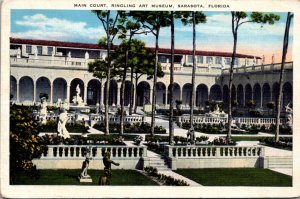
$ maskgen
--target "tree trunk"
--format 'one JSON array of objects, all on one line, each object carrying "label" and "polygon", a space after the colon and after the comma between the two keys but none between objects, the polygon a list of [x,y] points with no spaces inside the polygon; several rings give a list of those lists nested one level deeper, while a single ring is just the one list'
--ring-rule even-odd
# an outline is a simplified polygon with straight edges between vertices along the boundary
[{"label": "tree trunk", "polygon": [[131,77],[130,75],[131,79],[130,78],[131,85],[131,89],[130,98],[130,102],[129,115],[132,115],[133,110],[133,106],[134,98],[135,97],[134,92],[135,86],[133,86],[134,84],[133,85],[133,80],[134,70],[133,72],[134,68],[132,64],[131,71]]},{"label": "tree trunk", "polygon": [[136,75],[135,80],[135,89],[136,87],[134,94],[135,99],[134,112],[136,115],[137,111],[137,90],[138,78],[138,74],[134,74]]},{"label": "tree trunk", "polygon": [[195,24],[196,26],[195,17],[195,13],[193,10],[192,14],[193,26],[193,61],[192,78],[192,87],[191,100],[190,117],[190,128],[194,127],[193,126],[193,116],[194,108],[195,100],[194,102],[195,90],[195,75],[196,65],[195,61],[196,51],[196,37]]},{"label": "tree trunk", "polygon": [[233,75],[233,70],[235,59],[236,54],[237,38],[237,34],[238,22],[235,28],[234,25],[234,16],[232,13],[232,30],[234,41],[232,57],[232,59],[229,72],[230,72],[229,85],[229,94],[228,111],[228,127],[227,140],[228,142],[231,141],[231,133],[232,115],[232,102],[231,104],[232,98],[232,93]]},{"label": "tree trunk", "polygon": [[170,75],[170,87],[171,85],[170,92],[170,105],[169,109],[170,113],[169,118],[169,144],[172,145],[174,144],[174,129],[173,112],[174,100],[173,96],[174,82],[174,13],[175,12],[171,11],[171,58]]},{"label": "tree trunk", "polygon": [[281,103],[282,93],[283,81],[283,77],[285,64],[286,56],[288,48],[289,37],[289,33],[291,18],[294,16],[289,12],[288,12],[286,24],[284,37],[283,46],[282,58],[280,75],[279,82],[279,92],[276,106],[277,108],[276,122],[276,126],[275,141],[278,142],[279,140],[279,131],[280,121]]},{"label": "tree trunk", "polygon": [[158,50],[159,46],[158,45],[159,29],[157,29],[156,32],[156,38],[155,55],[155,62],[154,77],[153,86],[152,105],[151,122],[151,136],[154,136],[155,118],[155,113],[156,97],[156,91],[157,75],[158,59]]},{"label": "tree trunk", "polygon": [[110,11],[108,11],[107,16],[107,30],[108,28],[106,35],[107,33],[107,60],[108,64],[107,73],[106,80],[107,78],[106,85],[106,90],[105,95],[106,93],[105,104],[105,134],[108,135],[109,133],[109,113],[108,115],[109,109],[109,103],[108,105],[109,99],[110,82],[111,64],[111,41],[109,27],[109,21],[108,23],[110,16]]},{"label": "tree trunk", "polygon": [[120,99],[121,105],[120,122],[120,135],[123,135],[124,133],[124,98],[125,86],[126,74],[128,66],[128,50],[126,50],[125,55],[125,65],[122,79],[121,88]]}]

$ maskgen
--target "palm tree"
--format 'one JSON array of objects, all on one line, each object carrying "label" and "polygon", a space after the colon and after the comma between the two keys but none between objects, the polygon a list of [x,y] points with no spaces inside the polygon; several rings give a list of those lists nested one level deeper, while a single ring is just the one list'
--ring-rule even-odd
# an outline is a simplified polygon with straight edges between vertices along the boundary
[{"label": "palm tree", "polygon": [[[229,72],[229,93],[228,114],[228,126],[227,141],[231,141],[231,134],[232,114],[232,95],[233,75],[233,68],[235,63],[236,53],[238,34],[238,28],[243,24],[248,23],[273,24],[281,18],[279,17],[281,16],[270,13],[271,14],[266,14],[258,12],[252,12],[249,19],[246,19],[247,18],[248,14],[245,12],[235,12],[231,11],[232,19],[232,32],[234,41],[233,46],[233,50]],[[247,20],[241,21],[244,19],[245,19]]]},{"label": "palm tree", "polygon": [[289,32],[291,20],[292,19],[294,15],[289,12],[288,11],[286,24],[284,37],[283,44],[282,58],[280,75],[279,80],[279,92],[277,100],[276,109],[277,107],[276,122],[276,126],[275,141],[278,142],[279,140],[279,131],[280,119],[281,103],[282,93],[283,77],[285,64],[287,51],[288,50],[289,36]]}]

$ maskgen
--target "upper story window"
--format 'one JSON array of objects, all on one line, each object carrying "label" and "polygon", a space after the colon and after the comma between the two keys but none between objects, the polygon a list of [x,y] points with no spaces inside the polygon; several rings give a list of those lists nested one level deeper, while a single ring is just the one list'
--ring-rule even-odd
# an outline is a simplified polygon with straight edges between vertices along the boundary
[{"label": "upper story window", "polygon": [[162,63],[166,63],[167,59],[167,57],[163,55],[159,56],[159,62]]},{"label": "upper story window", "polygon": [[188,55],[188,63],[193,63],[193,56],[192,55]]},{"label": "upper story window", "polygon": [[197,56],[197,63],[199,64],[203,64],[203,56]]},{"label": "upper story window", "polygon": [[42,46],[37,46],[37,53],[38,55],[42,55]]},{"label": "upper story window", "polygon": [[212,63],[213,59],[213,57],[206,57],[206,63],[208,64]]},{"label": "upper story window", "polygon": [[235,58],[234,65],[238,65],[239,63],[239,62],[238,58]]},{"label": "upper story window", "polygon": [[220,57],[216,57],[215,62],[215,64],[222,64],[222,58]]},{"label": "upper story window", "polygon": [[32,52],[32,46],[28,45],[26,45],[26,52],[27,54],[31,54]]},{"label": "upper story window", "polygon": [[231,63],[231,58],[225,58],[225,63],[226,65],[230,65]]},{"label": "upper story window", "polygon": [[53,51],[53,47],[48,47],[47,49],[47,53],[48,55],[52,55]]}]

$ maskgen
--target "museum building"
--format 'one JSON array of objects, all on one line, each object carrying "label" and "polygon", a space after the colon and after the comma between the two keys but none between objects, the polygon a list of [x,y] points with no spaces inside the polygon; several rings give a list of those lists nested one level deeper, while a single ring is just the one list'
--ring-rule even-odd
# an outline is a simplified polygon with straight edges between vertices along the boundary
[{"label": "museum building", "polygon": [[[97,59],[104,59],[107,55],[106,49],[96,44],[69,42],[10,38],[10,85],[12,101],[18,104],[30,105],[40,102],[39,93],[47,93],[49,97],[48,103],[54,104],[59,100],[68,100],[71,104],[73,98],[76,94],[76,88],[79,84],[82,97],[86,105],[104,104],[106,81],[95,78],[88,70],[88,63]],[[249,100],[255,100],[257,109],[267,109],[267,104],[272,101],[276,101],[279,91],[279,76],[281,64],[274,61],[270,64],[264,64],[264,58],[251,55],[237,54],[234,69],[234,76],[232,94],[239,107],[245,107]],[[227,107],[229,95],[229,69],[232,52],[202,51],[196,51],[196,58],[195,99],[196,105],[199,109],[204,108],[206,100],[216,100],[225,102],[223,107]],[[192,89],[191,80],[193,56],[191,50],[175,49],[174,80],[174,98],[182,101],[184,106],[189,107]],[[158,78],[156,86],[157,93],[156,102],[157,106],[167,107],[169,103],[170,80],[169,76],[170,58],[170,49],[159,48],[159,61],[165,74],[163,78]],[[146,75],[142,75],[138,80],[137,85],[132,85],[128,74],[125,86],[125,105],[130,104],[131,85],[138,96],[133,103],[141,107],[152,99],[153,79],[148,80]],[[283,106],[292,102],[293,94],[293,62],[286,62],[283,79]],[[110,82],[109,104],[115,106],[120,105],[120,93],[121,83],[113,78]]]}]

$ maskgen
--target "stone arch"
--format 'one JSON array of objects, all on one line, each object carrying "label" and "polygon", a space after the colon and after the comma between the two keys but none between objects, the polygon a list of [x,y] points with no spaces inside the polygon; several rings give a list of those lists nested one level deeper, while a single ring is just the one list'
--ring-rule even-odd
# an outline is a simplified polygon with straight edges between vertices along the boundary
[{"label": "stone arch", "polygon": [[60,99],[64,102],[67,97],[67,81],[65,79],[61,78],[56,78],[53,82],[53,102],[57,102],[59,98]]},{"label": "stone arch", "polygon": [[192,84],[188,83],[184,84],[184,85],[182,89],[182,100],[183,104],[190,105],[191,101],[192,88]]},{"label": "stone arch", "polygon": [[272,100],[275,104],[276,105],[278,100],[279,90],[279,83],[275,82],[272,87]]},{"label": "stone arch", "polygon": [[[118,98],[117,94],[118,96],[118,85],[116,80],[110,80],[109,96],[108,103],[110,106],[112,105],[116,105],[118,104],[117,100]],[[105,104],[106,96],[107,82],[105,83],[104,96],[104,102]]]},{"label": "stone arch", "polygon": [[125,106],[129,106],[130,105],[131,93],[131,89],[133,85],[130,81],[126,80],[125,82],[125,86],[124,99],[124,104]]},{"label": "stone arch", "polygon": [[72,101],[74,96],[76,96],[77,92],[76,94],[76,89],[77,85],[79,85],[80,91],[80,95],[83,100],[84,98],[84,84],[83,80],[79,79],[80,78],[76,78],[72,80],[70,86],[70,103],[73,103],[73,101]]},{"label": "stone arch", "polygon": [[34,83],[32,78],[28,76],[23,76],[19,81],[19,101],[22,102],[29,101],[33,102],[34,100]]},{"label": "stone arch", "polygon": [[223,88],[223,95],[224,109],[228,109],[229,101],[229,87],[226,85],[224,85]]},{"label": "stone arch", "polygon": [[244,107],[245,104],[244,99],[244,90],[243,85],[239,84],[237,87],[237,98],[238,106],[240,107]]},{"label": "stone arch", "polygon": [[261,106],[261,86],[257,83],[256,83],[253,88],[253,99],[255,100],[256,104],[256,108],[260,108]]},{"label": "stone arch", "polygon": [[143,106],[144,104],[149,103],[151,102],[150,95],[150,86],[148,82],[144,81],[143,81],[139,83],[137,87],[137,100],[136,102],[137,106]]},{"label": "stone arch", "polygon": [[101,85],[100,81],[96,79],[93,79],[88,82],[87,91],[87,104],[90,105],[96,105],[98,102],[100,105],[101,89]]},{"label": "stone arch", "polygon": [[[173,94],[174,104],[176,100],[180,100],[181,99],[180,94],[181,96],[181,89],[178,83],[173,83]],[[167,95],[168,100],[168,104],[170,104],[170,97],[171,83],[168,87],[168,97]]]},{"label": "stone arch", "polygon": [[263,97],[263,103],[262,101],[263,105],[262,103],[263,108],[267,109],[265,108],[267,108],[267,104],[271,101],[271,92],[270,85],[267,83],[266,82],[263,86],[262,90],[264,91],[262,91]]},{"label": "stone arch", "polygon": [[208,99],[208,88],[205,84],[201,84],[197,86],[196,93],[196,106],[203,108],[205,108],[205,103]]},{"label": "stone arch", "polygon": [[12,99],[10,100],[16,101],[17,99],[17,81],[15,77],[14,76],[10,76],[10,94],[12,95]]},{"label": "stone arch", "polygon": [[166,100],[165,98],[166,94],[166,88],[165,84],[161,82],[157,82],[156,85],[156,104],[160,105],[164,105]]},{"label": "stone arch", "polygon": [[39,95],[41,94],[39,93],[46,93],[48,96],[48,101],[51,101],[50,96],[51,98],[51,87],[50,80],[48,78],[44,77],[41,77],[37,79],[36,84],[36,102],[40,101]]},{"label": "stone arch", "polygon": [[293,101],[293,90],[292,86],[289,82],[285,82],[287,83],[284,83],[283,88],[283,99],[282,97],[283,102],[282,103],[283,107],[287,106],[287,104],[291,103],[292,105]]},{"label": "stone arch", "polygon": [[248,83],[245,87],[245,104],[249,103],[247,102],[253,99],[252,92],[252,86],[249,84]]},{"label": "stone arch", "polygon": [[222,93],[221,86],[216,84],[214,84],[210,89],[210,100],[213,100],[218,101],[222,100]]}]

